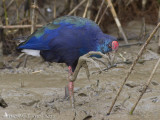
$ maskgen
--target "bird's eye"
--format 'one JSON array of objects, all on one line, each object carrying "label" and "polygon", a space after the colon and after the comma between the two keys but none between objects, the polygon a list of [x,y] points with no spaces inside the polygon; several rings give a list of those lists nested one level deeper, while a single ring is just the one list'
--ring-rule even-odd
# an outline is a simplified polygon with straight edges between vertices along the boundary
[{"label": "bird's eye", "polygon": [[112,47],[111,44],[108,44],[108,47],[111,48]]}]

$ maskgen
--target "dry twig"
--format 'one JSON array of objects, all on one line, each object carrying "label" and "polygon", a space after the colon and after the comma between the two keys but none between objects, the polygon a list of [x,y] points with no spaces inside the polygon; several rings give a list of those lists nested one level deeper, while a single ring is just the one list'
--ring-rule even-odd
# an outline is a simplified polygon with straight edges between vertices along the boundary
[{"label": "dry twig", "polygon": [[143,13],[142,20],[142,24],[141,31],[139,36],[139,40],[143,40],[146,35],[146,27],[144,14],[146,6],[146,4],[147,0],[142,0],[142,9]]},{"label": "dry twig", "polygon": [[122,44],[119,45],[119,47],[126,47],[136,45],[141,45],[145,43],[143,42],[136,42],[134,43]]},{"label": "dry twig", "polygon": [[[4,29],[18,29],[27,28],[31,28],[32,25],[8,25],[6,26],[0,26],[0,30],[1,28]],[[36,25],[36,27],[42,27],[44,25]]]},{"label": "dry twig", "polygon": [[151,40],[154,35],[157,31],[160,26],[160,22],[155,28],[152,33],[151,33],[149,37],[146,41],[144,45],[143,45],[136,58],[130,68],[127,74],[126,75],[126,76],[117,94],[114,100],[113,101],[111,106],[107,114],[108,115],[109,115],[117,99],[120,94],[120,92],[121,92],[123,87],[127,80],[132,71],[138,60],[141,56],[147,46]]},{"label": "dry twig", "polygon": [[87,17],[86,16],[89,5],[90,1],[88,0],[86,5],[85,10],[83,14],[83,18]]},{"label": "dry twig", "polygon": [[2,41],[4,38],[3,39],[4,35],[4,30],[2,29],[0,29],[0,40],[1,38],[0,45],[0,68],[3,68],[4,64],[3,57],[3,43]]},{"label": "dry twig", "polygon": [[8,25],[8,16],[6,7],[5,2],[5,0],[3,0],[3,6],[5,18],[5,24]]},{"label": "dry twig", "polygon": [[[157,53],[159,53],[160,55],[160,29],[158,32],[159,37],[157,38],[159,39],[158,42],[158,48]],[[158,22],[160,22],[160,3],[159,5],[158,18]]]},{"label": "dry twig", "polygon": [[[31,22],[32,24],[31,29],[31,33],[33,33],[34,32],[36,23],[34,22],[36,22],[35,19],[35,8],[37,7],[34,7],[32,11],[32,18]],[[34,6],[38,5],[37,4],[37,0],[34,0]]]},{"label": "dry twig", "polygon": [[48,21],[46,17],[42,14],[38,7],[36,7],[36,9],[40,15],[44,20],[47,24],[48,22]]},{"label": "dry twig", "polygon": [[97,14],[95,18],[95,22],[97,22],[99,15],[104,4],[105,0],[102,0],[102,2],[99,9]]},{"label": "dry twig", "polygon": [[113,5],[111,1],[112,0],[107,0],[105,1],[109,3],[108,4],[112,13],[113,16],[118,28],[124,39],[126,44],[128,44],[128,41],[126,36],[124,32],[120,22],[117,15]]},{"label": "dry twig", "polygon": [[99,73],[101,73],[103,71],[107,71],[112,68],[117,67],[117,64],[113,64],[113,65],[108,66],[105,68],[104,69],[92,72],[92,74]]},{"label": "dry twig", "polygon": [[54,8],[53,6],[54,10],[53,16],[55,20],[56,17],[56,5],[57,1],[55,0],[54,1]]},{"label": "dry twig", "polygon": [[[13,4],[14,0],[11,0],[7,6],[6,5],[6,10],[8,10],[12,4]],[[2,12],[1,16],[2,18],[5,14],[5,10],[4,12]]]},{"label": "dry twig", "polygon": [[153,76],[155,73],[157,69],[159,64],[160,64],[160,58],[159,58],[150,76],[147,83],[144,88],[139,97],[137,101],[132,108],[130,112],[130,114],[134,114],[133,113],[136,107],[143,95],[146,91],[153,77]]},{"label": "dry twig", "polygon": [[103,12],[97,24],[100,25],[101,22],[109,6],[107,4],[107,6]]},{"label": "dry twig", "polygon": [[86,0],[84,0],[80,2],[73,10],[68,13],[68,15],[72,15],[82,4],[86,2]]},{"label": "dry twig", "polygon": [[[31,35],[33,33],[35,29],[36,21],[35,10],[37,7],[36,8],[37,3],[37,0],[34,0],[34,3],[32,13],[32,17],[31,24],[32,22],[31,29]],[[24,64],[23,67],[26,67],[28,56],[29,55],[26,55],[24,60]]]}]

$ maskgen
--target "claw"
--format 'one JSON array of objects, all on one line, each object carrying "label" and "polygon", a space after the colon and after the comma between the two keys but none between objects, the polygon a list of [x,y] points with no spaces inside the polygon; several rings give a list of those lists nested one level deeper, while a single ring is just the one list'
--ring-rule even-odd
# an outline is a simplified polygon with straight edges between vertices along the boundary
[{"label": "claw", "polygon": [[[86,60],[87,61],[93,62],[102,72],[102,70],[98,64],[91,58],[88,58],[92,55],[99,55],[108,60],[108,62],[110,62],[108,56],[107,56],[100,52],[96,52],[92,51],[84,55],[79,58],[78,63],[74,72],[71,79],[69,80],[73,82],[76,80],[78,74],[81,67],[85,65],[83,64],[86,64]],[[89,79],[89,71],[87,67],[85,67],[86,69],[87,76]]]},{"label": "claw", "polygon": [[90,75],[87,63],[86,61],[83,65],[84,69],[85,67],[87,77],[90,82],[89,76],[90,78]]},{"label": "claw", "polygon": [[[99,65],[91,58],[88,58],[92,55],[99,55],[108,60],[109,64],[110,62],[109,57],[105,55],[100,52],[96,52],[92,51],[84,55],[79,58],[78,63],[74,72],[73,74],[72,69],[72,67],[70,66],[68,67],[69,71],[69,78],[68,76],[69,82],[68,87],[69,91],[70,101],[73,109],[74,107],[75,109],[74,98],[74,81],[75,81],[82,66],[84,67],[86,71],[87,77],[89,80],[90,75],[87,63],[85,62],[89,61],[93,62],[96,66],[97,67],[102,71]],[[114,56],[113,59],[114,61]],[[102,61],[101,63],[103,63]]]}]

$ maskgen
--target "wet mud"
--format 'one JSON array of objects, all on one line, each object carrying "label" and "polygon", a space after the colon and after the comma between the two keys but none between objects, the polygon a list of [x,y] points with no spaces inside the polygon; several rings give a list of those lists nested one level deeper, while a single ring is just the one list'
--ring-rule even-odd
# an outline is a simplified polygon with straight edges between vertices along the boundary
[{"label": "wet mud", "polygon": [[[159,120],[160,116],[160,66],[157,70],[149,87],[141,100],[138,105],[133,115],[129,114],[131,108],[134,104],[142,91],[144,86],[147,81],[156,62],[159,56],[156,52],[157,44],[157,40],[153,40],[149,45],[141,58],[140,59],[142,60],[138,62],[131,75],[125,85],[110,115],[108,116],[106,115],[112,102],[116,95],[131,64],[122,63],[125,58],[132,62],[142,46],[137,46],[123,47],[119,49],[116,58],[115,62],[122,62],[115,67],[103,72],[99,73],[94,71],[98,70],[93,63],[88,63],[91,76],[89,82],[87,79],[84,68],[82,68],[75,83],[75,110],[72,109],[69,101],[64,98],[64,86],[68,83],[67,79],[68,75],[67,66],[63,64],[52,63],[50,66],[39,58],[29,57],[26,68],[21,67],[17,68],[13,68],[19,63],[17,62],[12,63],[13,69],[0,69],[0,89],[1,95],[8,105],[5,109],[0,107],[0,120],[41,120],[144,120]],[[102,69],[106,67],[100,64],[100,66]],[[11,58],[7,55],[6,61]],[[119,55],[121,54],[124,58],[123,58]],[[134,40],[129,42],[135,42]]]}]

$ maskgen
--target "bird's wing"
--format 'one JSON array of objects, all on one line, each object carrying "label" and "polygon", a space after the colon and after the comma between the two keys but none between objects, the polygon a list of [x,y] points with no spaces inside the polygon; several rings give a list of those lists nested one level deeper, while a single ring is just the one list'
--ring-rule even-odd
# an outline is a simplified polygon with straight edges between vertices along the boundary
[{"label": "bird's wing", "polygon": [[[60,46],[58,45],[64,43],[64,45],[63,46],[67,44],[67,45],[70,44],[72,38],[73,42],[77,42],[77,41],[78,40],[74,41],[75,39],[73,39],[75,36],[74,32],[75,30],[77,34],[79,32],[76,30],[80,30],[81,35],[85,30],[83,29],[87,26],[95,26],[93,27],[99,29],[99,28],[93,21],[79,17],[71,16],[66,16],[58,18],[51,23],[50,23],[43,27],[36,30],[32,35],[28,37],[27,41],[19,45],[18,49],[26,49],[43,50],[49,50],[53,48],[56,43],[56,46]],[[67,37],[68,38],[70,42],[66,41]],[[77,37],[76,38],[76,39],[81,37],[81,36]],[[75,44],[71,44],[74,45],[76,45]],[[80,35],[79,33],[78,35]],[[77,44],[79,43],[75,43]]]},{"label": "bird's wing", "polygon": [[46,50],[50,49],[48,45],[48,43],[58,35],[58,28],[60,28],[60,26],[61,25],[57,24],[50,23],[38,29],[33,33],[29,36],[27,40],[19,45],[18,49],[27,49],[42,50]]}]

